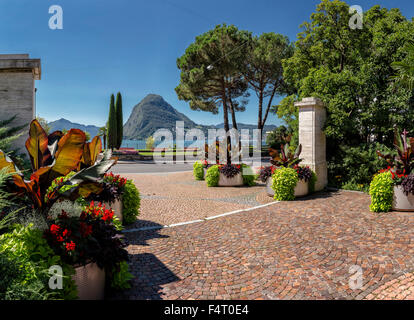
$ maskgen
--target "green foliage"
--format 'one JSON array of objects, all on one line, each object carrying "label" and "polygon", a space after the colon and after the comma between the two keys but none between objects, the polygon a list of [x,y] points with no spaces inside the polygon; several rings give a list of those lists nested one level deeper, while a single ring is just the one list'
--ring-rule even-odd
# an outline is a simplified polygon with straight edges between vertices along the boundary
[{"label": "green foliage", "polygon": [[126,261],[122,261],[119,265],[119,270],[114,269],[112,275],[113,273],[113,276],[111,280],[111,287],[116,290],[123,290],[130,289],[131,287],[130,281],[134,278],[132,274],[129,271],[129,267],[127,262]]},{"label": "green foliage", "polygon": [[117,126],[116,131],[117,141],[116,148],[118,149],[121,147],[123,138],[123,116],[122,101],[122,97],[120,92],[118,92],[116,97],[115,110]]},{"label": "green foliage", "polygon": [[22,134],[23,133],[17,133],[26,126],[21,126],[13,127],[9,126],[16,118],[16,116],[14,116],[10,118],[5,120],[1,120],[0,123],[0,150],[2,150],[7,153],[12,155],[17,156],[17,152],[12,146],[14,141],[19,138]]},{"label": "green foliage", "polygon": [[371,183],[369,188],[369,192],[371,199],[370,210],[373,212],[386,212],[390,211],[392,207],[394,183],[391,176],[391,173],[388,171],[375,175]]},{"label": "green foliage", "polygon": [[114,98],[114,94],[111,95],[109,112],[108,123],[108,148],[111,149],[117,148],[117,121]]},{"label": "green foliage", "polygon": [[258,128],[262,129],[267,119],[269,111],[272,105],[273,98],[277,95],[284,95],[290,91],[283,78],[283,73],[282,60],[292,57],[293,51],[293,45],[289,43],[288,37],[271,32],[269,33],[264,33],[259,36],[254,36],[248,44],[242,49],[247,51],[247,58],[245,62],[244,72],[250,88],[255,92],[258,98]]},{"label": "green foliage", "polygon": [[296,170],[289,168],[278,168],[274,173],[272,177],[273,181],[272,188],[275,192],[274,199],[278,201],[290,201],[295,199],[294,192],[296,185],[299,180]]},{"label": "green foliage", "polygon": [[373,175],[386,166],[386,161],[378,157],[376,150],[384,151],[385,147],[378,143],[372,143],[349,147],[351,146],[340,145],[336,153],[328,164],[329,185],[339,188],[355,190],[366,190],[372,180]]},{"label": "green foliage", "polygon": [[149,136],[146,140],[146,149],[151,150],[154,148],[155,141],[153,137],[151,136]]},{"label": "green foliage", "polygon": [[396,81],[396,83],[405,87],[411,91],[414,89],[414,43],[411,39],[406,44],[404,51],[406,52],[406,56],[404,60],[400,61],[396,61],[392,63],[392,67],[397,71],[397,74],[393,77]]},{"label": "green foliage", "polygon": [[[241,49],[235,50],[250,42],[252,38],[251,33],[246,31],[240,31],[233,25],[228,26],[225,24],[217,25],[214,29],[196,37],[195,41],[186,50],[183,56],[177,59],[177,67],[181,70],[180,79],[180,83],[175,89],[179,99],[188,102],[191,109],[211,112],[216,115],[222,105],[224,125],[224,130],[229,131],[229,124],[228,115],[229,111],[244,110],[244,108],[239,106],[244,104],[243,98],[248,97],[248,87],[241,72],[243,70],[246,59],[246,50]],[[241,103],[237,102],[238,97],[242,98]],[[231,157],[227,153],[227,161]]]},{"label": "green foliage", "polygon": [[288,128],[283,125],[282,125],[278,127],[277,127],[266,136],[266,143],[270,148],[274,149],[279,150],[281,145],[285,143],[286,141],[285,139],[293,132],[290,132]]},{"label": "green foliage", "polygon": [[214,165],[207,169],[207,170],[205,179],[208,187],[214,187],[218,186],[218,185],[220,174],[218,165]]},{"label": "green foliage", "polygon": [[[43,237],[43,233],[40,230],[34,229],[30,226],[14,225],[12,232],[4,234],[0,237],[0,254],[7,260],[15,261],[16,266],[17,278],[10,281],[10,279],[6,280],[8,288],[20,285],[29,288],[36,288],[35,292],[38,296],[37,298],[43,297],[49,299],[74,299],[77,295],[76,287],[71,277],[74,273],[73,267],[63,263],[60,257],[54,254],[53,250],[49,246],[47,242]],[[48,269],[53,265],[58,265],[62,267],[64,276],[63,281],[63,290],[53,290],[49,289],[48,281],[49,281]],[[33,297],[30,294],[27,298]]]},{"label": "green foliage", "polygon": [[255,179],[256,181],[256,176],[252,168],[251,167],[244,164],[242,164],[242,169],[243,184],[247,186],[252,186],[256,185]]},{"label": "green foliage", "polygon": [[308,189],[310,194],[314,192],[315,192],[315,185],[317,181],[317,177],[316,173],[312,170],[312,174],[311,178],[308,183]]},{"label": "green foliage", "polygon": [[196,180],[204,180],[204,168],[202,164],[198,161],[196,161],[193,165],[193,176],[194,176]]},{"label": "green foliage", "polygon": [[352,15],[349,11],[349,5],[341,1],[323,0],[312,15],[310,21],[303,24],[303,31],[299,33],[294,55],[283,63],[285,81],[296,88],[296,93],[285,98],[275,110],[292,128],[297,126],[297,108],[294,107],[293,102],[309,96],[319,97],[326,105],[327,117],[324,130],[327,138],[327,159],[330,164],[337,165],[342,161],[337,146],[351,147],[372,141],[391,147],[393,142],[393,127],[405,128],[409,131],[414,130],[414,123],[410,120],[414,117],[413,92],[402,86],[397,86],[389,79],[395,74],[391,63],[402,60],[408,55],[403,45],[414,38],[414,23],[405,18],[398,9],[385,9],[377,5],[364,12],[363,30],[353,30],[349,28],[349,21]]},{"label": "green foliage", "polygon": [[134,223],[139,214],[140,202],[140,195],[138,190],[132,180],[127,180],[127,181],[124,187],[124,191],[122,195],[123,211],[122,210],[123,219],[123,223],[126,225]]}]

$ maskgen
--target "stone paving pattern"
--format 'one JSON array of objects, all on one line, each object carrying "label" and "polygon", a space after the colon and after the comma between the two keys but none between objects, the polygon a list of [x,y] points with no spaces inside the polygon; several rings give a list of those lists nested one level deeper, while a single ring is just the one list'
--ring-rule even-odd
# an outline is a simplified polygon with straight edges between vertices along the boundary
[{"label": "stone paving pattern", "polygon": [[193,177],[192,172],[184,172],[180,173],[160,174],[128,174],[128,179],[133,179],[137,187],[141,193],[141,206],[139,220],[128,228],[137,228],[158,225],[167,225],[200,219],[220,214],[237,210],[250,208],[264,203],[271,202],[272,198],[263,193],[264,187],[260,184],[254,187],[214,188],[208,188],[205,181],[196,181]]},{"label": "stone paving pattern", "polygon": [[[342,191],[335,193],[323,193],[290,202],[282,202],[262,208],[199,223],[164,229],[128,233],[131,269],[135,277],[132,289],[118,294],[117,299],[394,299],[412,299],[414,291],[414,237],[414,213],[402,213],[396,212],[377,214],[369,212],[369,195]],[[349,286],[349,267],[358,264],[363,270],[362,289],[352,290]]]}]

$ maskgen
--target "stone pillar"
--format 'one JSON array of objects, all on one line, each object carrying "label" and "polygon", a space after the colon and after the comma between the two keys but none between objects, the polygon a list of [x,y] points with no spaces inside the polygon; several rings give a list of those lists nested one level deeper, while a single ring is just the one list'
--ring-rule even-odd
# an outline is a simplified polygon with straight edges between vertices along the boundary
[{"label": "stone pillar", "polygon": [[308,165],[316,174],[318,179],[314,189],[317,191],[322,190],[327,184],[327,174],[326,151],[326,138],[323,129],[322,131],[326,118],[326,111],[322,102],[319,98],[305,98],[301,101],[295,103],[295,106],[299,108],[299,142],[302,146],[302,152],[300,156],[303,160],[300,165]]},{"label": "stone pillar", "polygon": [[40,59],[30,59],[28,54],[0,54],[0,120],[8,119],[15,115],[18,117],[9,125],[14,127],[25,125],[27,126],[22,130],[23,134],[15,143],[21,152],[26,152],[24,145],[27,138],[29,123],[36,117],[35,100],[35,80],[40,80],[41,74],[41,66]]}]

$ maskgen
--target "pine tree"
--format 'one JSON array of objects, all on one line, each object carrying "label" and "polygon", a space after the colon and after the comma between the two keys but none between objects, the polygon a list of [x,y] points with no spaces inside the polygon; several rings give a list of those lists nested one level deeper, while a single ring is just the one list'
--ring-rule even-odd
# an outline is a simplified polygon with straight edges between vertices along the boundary
[{"label": "pine tree", "polygon": [[113,149],[117,147],[117,123],[114,99],[114,94],[111,95],[109,114],[108,121],[108,147],[109,149]]},{"label": "pine tree", "polygon": [[121,147],[123,138],[123,118],[122,101],[122,97],[120,92],[117,93],[117,94],[115,106],[116,119],[117,123],[117,143],[116,145],[118,150]]}]

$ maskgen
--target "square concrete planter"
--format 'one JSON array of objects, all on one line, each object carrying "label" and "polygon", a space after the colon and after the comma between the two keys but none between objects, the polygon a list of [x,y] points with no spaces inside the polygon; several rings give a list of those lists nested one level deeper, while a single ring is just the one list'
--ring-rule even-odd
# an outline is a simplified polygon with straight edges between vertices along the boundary
[{"label": "square concrete planter", "polygon": [[[309,192],[309,183],[302,180],[299,180],[294,190],[294,193],[295,197],[301,197],[306,196]],[[272,188],[272,177],[270,177],[267,179],[266,186],[266,191],[269,196],[274,197],[274,191]]]},{"label": "square concrete planter", "polygon": [[97,263],[89,263],[89,264],[75,268],[75,275],[71,276],[76,284],[78,292],[78,300],[104,300],[105,282],[105,271],[98,267]]},{"label": "square concrete planter", "polygon": [[115,201],[110,203],[111,202],[105,202],[104,204],[107,209],[111,208],[114,212],[114,214],[122,223],[123,219],[123,214],[122,216],[123,209],[122,198],[120,199]]},{"label": "square concrete planter", "polygon": [[410,193],[409,192],[408,196],[403,192],[403,188],[400,186],[394,186],[394,191],[392,209],[396,211],[414,211],[414,195]]},{"label": "square concrete planter", "polygon": [[233,177],[229,178],[224,175],[225,174],[220,173],[218,184],[218,186],[227,187],[243,186],[243,179],[242,172],[239,173]]}]

